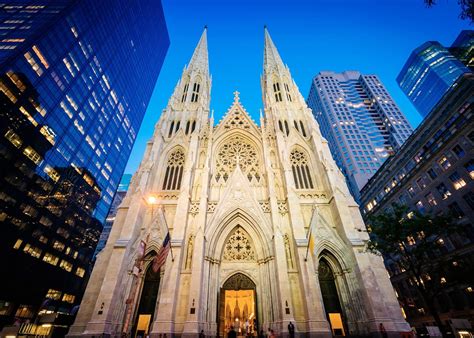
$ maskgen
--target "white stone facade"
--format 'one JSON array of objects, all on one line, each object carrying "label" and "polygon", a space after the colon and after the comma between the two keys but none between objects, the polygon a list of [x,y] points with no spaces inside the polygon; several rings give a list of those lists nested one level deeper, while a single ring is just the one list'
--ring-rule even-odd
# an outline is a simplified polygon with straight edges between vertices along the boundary
[{"label": "white stone facade", "polygon": [[[331,327],[327,319],[318,277],[318,265],[321,258],[325,259],[333,273],[346,333],[362,335],[377,333],[381,322],[389,334],[410,331],[404,320],[381,258],[365,252],[364,247],[368,237],[357,205],[349,193],[344,177],[333,161],[327,142],[321,135],[317,124],[265,29],[264,74],[261,81],[265,111],[258,127],[245,110],[236,91],[234,101],[223,119],[216,126],[209,114],[211,82],[208,67],[206,29],[196,49],[155,129],[140,166],[133,178],[129,191],[117,214],[107,245],[98,258],[75,322],[69,333],[70,337],[98,336],[119,337],[124,332],[133,337],[144,276],[154,254],[158,252],[168,227],[171,235],[172,251],[162,269],[154,315],[149,327],[149,336],[196,336],[202,329],[208,337],[225,331],[219,321],[223,285],[234,276],[243,276],[254,286],[259,329],[272,328],[278,336],[286,335],[289,321],[295,323],[297,335],[310,337],[331,336]],[[147,242],[145,259],[140,262],[142,271],[134,270],[139,254],[140,241]],[[146,198],[154,195],[159,205],[147,205]],[[310,231],[314,241],[310,245],[308,239]]]}]

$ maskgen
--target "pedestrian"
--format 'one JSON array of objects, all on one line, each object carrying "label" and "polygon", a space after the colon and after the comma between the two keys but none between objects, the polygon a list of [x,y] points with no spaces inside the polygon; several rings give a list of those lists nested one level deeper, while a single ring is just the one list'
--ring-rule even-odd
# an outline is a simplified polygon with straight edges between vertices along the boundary
[{"label": "pedestrian", "polygon": [[205,338],[204,330],[201,330],[200,335],[199,333],[199,338]]},{"label": "pedestrian", "polygon": [[295,328],[294,324],[290,321],[288,325],[288,329],[289,335],[290,338],[294,338],[295,334]]},{"label": "pedestrian", "polygon": [[274,331],[275,330],[270,330],[270,336],[268,337],[273,338],[275,338],[276,337]]},{"label": "pedestrian", "polygon": [[379,330],[381,334],[382,338],[387,338],[388,336],[384,326],[381,322],[379,325]]},{"label": "pedestrian", "polygon": [[264,330],[262,328],[259,333],[259,338],[265,338]]},{"label": "pedestrian", "polygon": [[235,331],[233,326],[231,326],[230,331],[228,333],[228,338],[237,338],[237,334],[236,331]]}]

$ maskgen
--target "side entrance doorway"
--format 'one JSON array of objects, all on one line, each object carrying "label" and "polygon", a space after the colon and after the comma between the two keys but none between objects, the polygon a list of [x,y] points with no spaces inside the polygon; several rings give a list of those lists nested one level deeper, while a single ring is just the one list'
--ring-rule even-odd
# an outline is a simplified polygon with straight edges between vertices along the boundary
[{"label": "side entrance doorway", "polygon": [[227,337],[227,333],[233,328],[237,332],[237,336],[247,336],[245,335],[257,336],[257,331],[258,325],[256,287],[255,283],[248,277],[241,273],[236,273],[227,279],[220,291],[218,298],[218,327],[219,337]]}]

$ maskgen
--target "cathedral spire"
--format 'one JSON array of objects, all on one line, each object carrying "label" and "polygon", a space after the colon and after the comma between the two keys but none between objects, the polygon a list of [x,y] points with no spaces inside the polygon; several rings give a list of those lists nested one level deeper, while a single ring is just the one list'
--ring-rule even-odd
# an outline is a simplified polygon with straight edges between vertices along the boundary
[{"label": "cathedral spire", "polygon": [[267,27],[265,25],[264,30],[264,71],[267,72],[273,68],[277,68],[286,69],[276,47],[272,40],[268,31]]},{"label": "cathedral spire", "polygon": [[204,30],[191,58],[190,62],[188,66],[188,70],[198,70],[207,75],[209,74],[208,52],[207,39],[207,27],[205,25]]}]

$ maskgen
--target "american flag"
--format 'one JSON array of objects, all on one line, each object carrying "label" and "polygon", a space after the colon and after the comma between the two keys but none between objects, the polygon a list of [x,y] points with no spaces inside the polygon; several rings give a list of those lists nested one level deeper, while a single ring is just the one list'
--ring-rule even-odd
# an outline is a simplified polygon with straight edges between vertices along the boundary
[{"label": "american flag", "polygon": [[170,251],[170,237],[169,232],[168,232],[163,242],[162,246],[157,254],[154,258],[153,260],[152,267],[153,271],[156,273],[166,261],[167,256],[169,251]]}]

